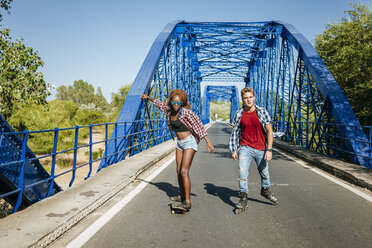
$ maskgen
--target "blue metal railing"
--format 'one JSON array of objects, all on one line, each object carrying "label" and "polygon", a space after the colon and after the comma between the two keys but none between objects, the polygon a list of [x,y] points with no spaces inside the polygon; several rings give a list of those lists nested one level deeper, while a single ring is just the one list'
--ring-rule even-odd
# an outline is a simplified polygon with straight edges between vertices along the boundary
[{"label": "blue metal railing", "polygon": [[[276,121],[274,124],[274,131],[281,131],[286,134],[279,139],[307,148],[314,150],[323,154],[349,162],[359,164],[358,158],[366,159],[368,162],[368,168],[372,168],[372,126],[362,126],[346,125],[331,123],[302,121],[304,122],[286,122],[286,130],[280,130],[282,122]],[[358,139],[358,135],[361,131],[367,135],[367,140]],[[368,152],[358,150],[361,144],[368,147]],[[351,133],[355,135],[353,136],[347,135]],[[351,144],[353,149],[349,149]]]},{"label": "blue metal railing", "polygon": [[[158,119],[154,120],[140,120],[132,122],[119,122],[113,123],[93,124],[86,126],[77,126],[69,128],[56,128],[51,130],[31,131],[25,130],[21,132],[4,132],[0,133],[0,147],[10,147],[4,141],[16,136],[22,141],[22,147],[18,147],[22,152],[21,156],[11,161],[0,161],[0,174],[4,177],[11,174],[14,180],[9,179],[7,183],[12,182],[11,188],[8,192],[0,191],[0,199],[12,197],[16,199],[12,212],[17,211],[23,201],[27,201],[27,196],[24,192],[45,183],[49,187],[45,193],[36,192],[39,196],[39,200],[50,196],[56,179],[68,173],[71,173],[71,179],[69,180],[68,187],[72,186],[76,178],[76,174],[78,170],[84,167],[88,167],[88,171],[84,179],[91,177],[93,166],[97,162],[104,161],[98,165],[97,173],[103,168],[108,166],[107,160],[114,158],[116,163],[128,157],[138,153],[163,142],[171,138],[169,131],[166,127],[166,120]],[[28,142],[36,135],[54,135],[52,152],[31,158],[26,156],[26,151],[28,148]],[[36,181],[34,176],[29,173],[25,173],[25,164],[30,163],[34,160],[44,160],[51,157],[50,174],[46,179]],[[56,167],[59,163],[57,158],[63,154],[71,154],[74,158],[66,165],[67,169],[60,173],[56,174]],[[64,147],[60,152],[57,146],[64,142],[59,137],[60,133],[66,131],[74,133],[74,140],[68,148]],[[115,147],[123,147],[121,150],[116,149],[111,153],[107,154],[107,146],[110,141],[115,143]],[[105,153],[100,156],[94,148],[99,145],[105,146]],[[93,140],[93,133],[99,131],[104,138],[97,140]],[[79,135],[82,131],[89,132],[88,143],[84,136]],[[88,151],[88,159],[84,161],[80,157],[85,157],[86,153],[78,152],[84,149]],[[12,173],[7,173],[8,169],[18,165],[19,169],[12,169]],[[119,146],[118,141],[124,142],[124,145]],[[84,162],[79,164],[79,160]],[[32,203],[36,201],[28,200]],[[113,135],[109,138],[112,131]],[[34,181],[30,180],[31,177]],[[120,133],[124,135],[118,135]]]}]

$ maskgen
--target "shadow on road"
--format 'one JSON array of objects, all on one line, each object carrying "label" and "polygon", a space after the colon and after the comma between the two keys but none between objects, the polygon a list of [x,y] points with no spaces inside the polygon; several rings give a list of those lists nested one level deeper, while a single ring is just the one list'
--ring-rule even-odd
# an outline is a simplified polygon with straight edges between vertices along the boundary
[{"label": "shadow on road", "polygon": [[[209,183],[205,183],[204,185],[205,187],[204,188],[208,194],[215,196],[218,196],[222,201],[231,206],[234,207],[238,201],[238,198],[235,203],[231,200],[231,196],[232,197],[240,198],[237,190],[233,190],[229,188],[226,187],[216,186],[213,184]],[[248,200],[268,205],[274,205],[271,203],[252,198],[248,197]]]},{"label": "shadow on road", "polygon": [[221,157],[227,158],[231,158],[231,153],[229,151],[229,145],[227,144],[214,144],[214,146],[215,150],[214,155]]},{"label": "shadow on road", "polygon": [[222,132],[229,134],[231,134],[232,128],[222,128]]},{"label": "shadow on road", "polygon": [[214,154],[217,156],[224,158],[231,158],[231,153],[229,152],[215,152]]},{"label": "shadow on road", "polygon": [[[156,183],[147,181],[140,179],[139,180],[147,183],[154,186],[163,191],[167,194],[168,197],[174,196],[178,196],[180,194],[179,192],[179,188],[172,185],[172,184],[165,182],[158,182]],[[191,193],[192,196],[196,196],[196,194]]]},{"label": "shadow on road", "polygon": [[227,149],[228,150],[229,149],[229,145],[227,144],[216,144],[214,145],[215,149]]},{"label": "shadow on road", "polygon": [[235,203],[229,198],[234,197],[239,198],[238,191],[228,188],[224,187],[216,186],[213,184],[209,183],[205,183],[204,185],[205,186],[204,188],[208,194],[215,196],[217,196],[224,202],[229,205],[233,207],[235,207],[236,203]]}]

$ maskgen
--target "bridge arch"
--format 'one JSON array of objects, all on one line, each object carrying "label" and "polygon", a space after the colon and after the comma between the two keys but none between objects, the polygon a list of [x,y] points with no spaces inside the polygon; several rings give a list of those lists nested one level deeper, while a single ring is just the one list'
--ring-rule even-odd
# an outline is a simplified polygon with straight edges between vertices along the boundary
[{"label": "bridge arch", "polygon": [[127,137],[110,143],[106,152],[108,154],[116,153],[115,160],[113,157],[106,163],[102,161],[101,166],[106,166],[124,158],[127,150],[133,154],[170,138],[163,115],[151,105],[139,99],[144,92],[162,100],[167,98],[171,89],[182,88],[189,94],[192,110],[201,117],[202,113],[200,86],[201,81],[216,82],[238,82],[245,86],[250,86],[255,88],[257,103],[269,110],[273,118],[275,130],[285,132],[284,140],[336,157],[344,157],[371,169],[371,162],[368,158],[368,141],[351,107],[341,89],[312,46],[292,25],[278,21],[238,23],[204,22],[195,22],[175,21],[168,24],[155,40],[131,88],[117,121],[131,124],[124,127],[117,126],[115,133],[116,137]]}]

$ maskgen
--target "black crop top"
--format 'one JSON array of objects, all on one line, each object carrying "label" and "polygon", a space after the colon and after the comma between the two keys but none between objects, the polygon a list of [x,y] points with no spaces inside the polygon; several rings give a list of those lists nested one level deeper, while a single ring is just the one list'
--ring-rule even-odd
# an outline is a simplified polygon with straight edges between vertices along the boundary
[{"label": "black crop top", "polygon": [[172,128],[175,132],[182,132],[189,131],[189,129],[178,119],[176,120],[170,120],[170,124]]}]

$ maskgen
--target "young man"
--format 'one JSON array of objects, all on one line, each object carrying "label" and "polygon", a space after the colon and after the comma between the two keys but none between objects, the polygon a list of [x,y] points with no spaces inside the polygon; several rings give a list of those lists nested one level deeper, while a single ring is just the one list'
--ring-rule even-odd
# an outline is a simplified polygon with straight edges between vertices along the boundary
[{"label": "young man", "polygon": [[267,110],[254,104],[255,96],[253,89],[248,86],[241,91],[241,96],[244,104],[243,108],[238,110],[234,115],[232,132],[230,138],[229,146],[234,160],[239,160],[239,194],[240,198],[239,202],[236,206],[237,209],[244,209],[247,207],[248,189],[248,183],[249,167],[253,157],[254,158],[261,178],[261,195],[277,205],[277,198],[270,192],[270,180],[268,167],[268,163],[272,158],[273,134],[271,119]]}]

